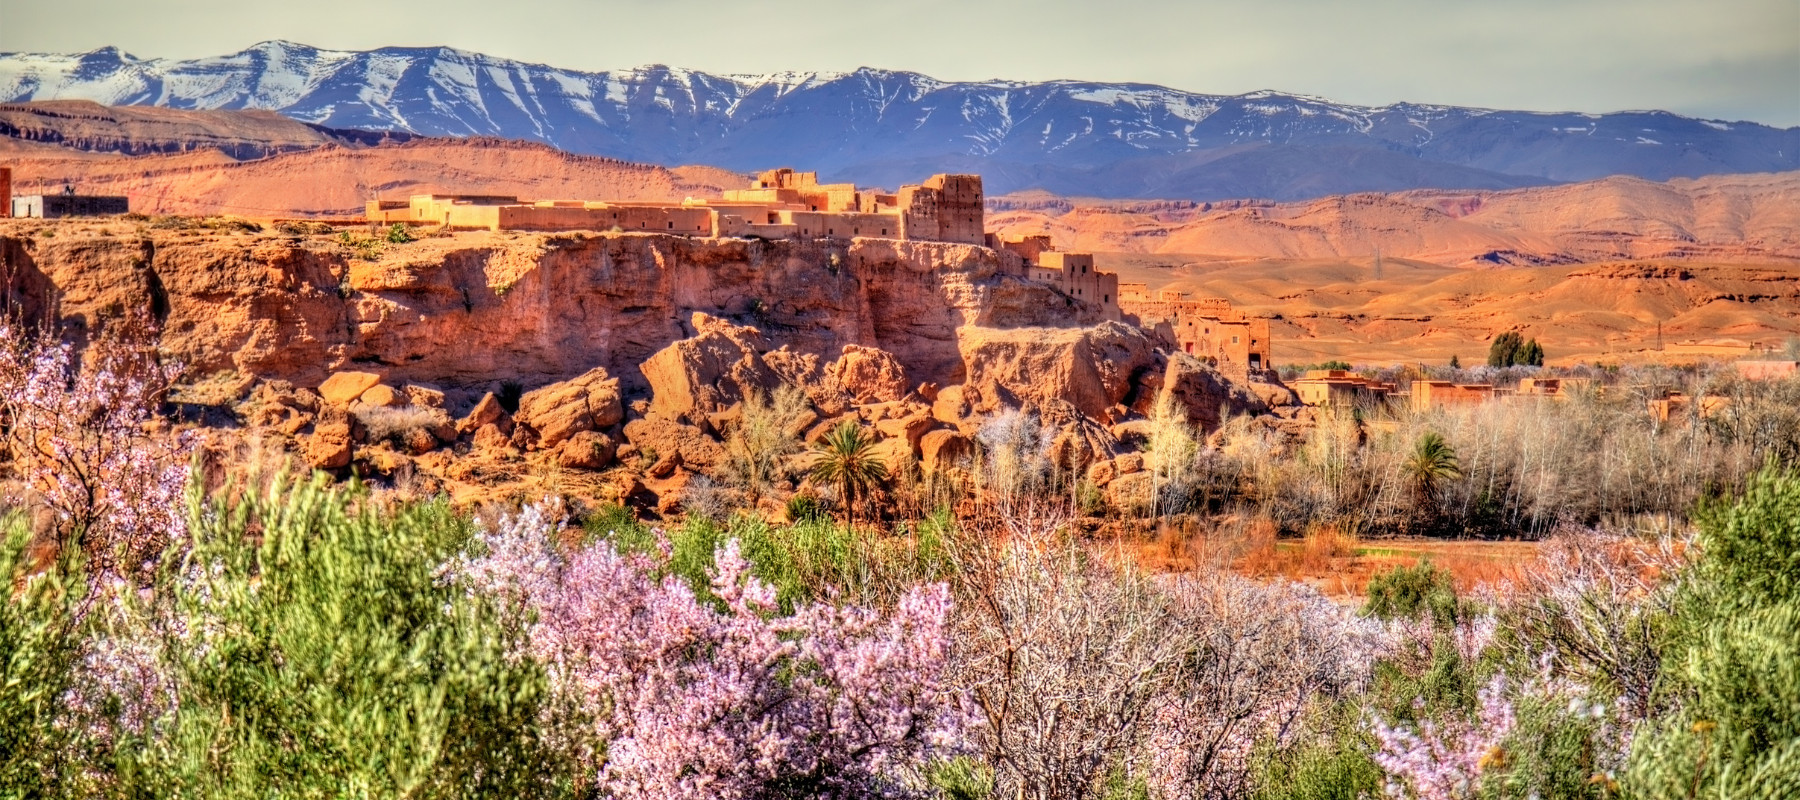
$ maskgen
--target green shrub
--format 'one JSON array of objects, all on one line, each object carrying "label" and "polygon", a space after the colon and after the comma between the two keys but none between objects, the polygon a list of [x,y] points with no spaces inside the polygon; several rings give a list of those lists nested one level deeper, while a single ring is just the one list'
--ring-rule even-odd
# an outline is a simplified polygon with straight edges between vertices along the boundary
[{"label": "green shrub", "polygon": [[1716,797],[1800,797],[1800,474],[1770,467],[1751,478],[1742,497],[1733,502],[1708,504],[1696,516],[1700,555],[1684,581],[1676,608],[1674,654],[1664,661],[1664,691],[1687,698],[1686,711],[1664,719],[1634,747],[1630,787],[1645,797],[1687,796],[1693,792]]},{"label": "green shrub", "polygon": [[0,798],[79,796],[72,785],[82,771],[66,761],[64,749],[71,743],[72,731],[56,723],[63,710],[80,650],[80,637],[76,621],[76,581],[66,579],[68,565],[58,565],[33,576],[29,561],[30,527],[22,516],[0,514],[0,579],[8,595],[0,605]]},{"label": "green shrub", "polygon": [[322,480],[205,504],[192,518],[192,554],[165,576],[164,608],[188,634],[169,636],[169,672],[180,702],[146,742],[120,747],[122,785],[127,795],[193,798],[266,797],[273,791],[292,798],[546,797],[568,773],[546,743],[542,714],[549,690],[540,666],[513,657],[520,633],[496,607],[441,579],[441,567],[469,542],[471,526],[439,502],[385,510],[359,494],[331,490]]},{"label": "green shrub", "polygon": [[403,244],[417,241],[410,226],[400,223],[395,223],[390,227],[385,236],[385,241],[392,244]]},{"label": "green shrub", "polygon": [[1367,588],[1368,599],[1363,612],[1385,619],[1410,618],[1430,614],[1435,621],[1448,624],[1457,620],[1457,599],[1449,572],[1438,568],[1427,560],[1412,567],[1400,566],[1372,576]]},{"label": "green shrub", "polygon": [[926,782],[939,792],[945,800],[990,800],[994,790],[994,780],[991,768],[981,761],[970,757],[964,756],[930,764],[926,771]]},{"label": "green shrub", "polygon": [[808,493],[799,493],[790,498],[786,505],[786,513],[789,520],[796,522],[819,519],[826,516],[826,509],[820,499],[815,495]]},{"label": "green shrub", "polygon": [[1318,741],[1311,741],[1280,751],[1266,750],[1257,756],[1256,788],[1252,796],[1253,800],[1356,800],[1360,798],[1381,796],[1384,774],[1372,759],[1366,736],[1352,719],[1351,724]]}]

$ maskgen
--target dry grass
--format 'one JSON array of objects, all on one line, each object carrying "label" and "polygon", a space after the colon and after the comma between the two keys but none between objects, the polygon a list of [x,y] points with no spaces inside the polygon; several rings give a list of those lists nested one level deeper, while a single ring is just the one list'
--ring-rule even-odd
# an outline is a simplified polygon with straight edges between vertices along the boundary
[{"label": "dry grass", "polygon": [[1279,539],[1275,523],[1265,518],[1211,520],[1212,528],[1192,519],[1170,521],[1140,536],[1120,535],[1130,546],[1120,547],[1121,555],[1134,560],[1139,567],[1154,572],[1184,572],[1224,566],[1253,579],[1308,583],[1341,603],[1360,602],[1373,575],[1402,566],[1412,566],[1427,560],[1449,571],[1459,592],[1518,584],[1540,551],[1535,543],[1464,540],[1405,539],[1364,541],[1334,525],[1322,525],[1299,539]]}]

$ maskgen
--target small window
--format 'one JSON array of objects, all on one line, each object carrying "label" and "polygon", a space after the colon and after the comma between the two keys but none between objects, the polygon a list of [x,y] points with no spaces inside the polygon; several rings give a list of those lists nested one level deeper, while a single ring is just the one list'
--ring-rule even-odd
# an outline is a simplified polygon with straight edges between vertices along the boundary
[{"label": "small window", "polygon": [[673,221],[669,221],[667,225],[668,229],[673,229],[674,227]]},{"label": "small window", "polygon": [[1111,299],[1109,294],[1103,296],[1103,303],[1110,303]]},{"label": "small window", "polygon": [[1239,337],[1234,335],[1232,338],[1232,343],[1234,344],[1238,344],[1239,342]]}]

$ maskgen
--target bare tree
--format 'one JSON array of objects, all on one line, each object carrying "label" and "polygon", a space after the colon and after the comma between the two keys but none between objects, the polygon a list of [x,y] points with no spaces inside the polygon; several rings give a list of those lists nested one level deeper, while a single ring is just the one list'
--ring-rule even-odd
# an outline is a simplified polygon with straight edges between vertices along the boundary
[{"label": "bare tree", "polygon": [[1341,694],[1361,684],[1384,637],[1378,625],[1353,618],[1304,587],[1259,584],[1220,572],[1161,579],[1115,565],[1114,560],[1053,536],[995,547],[986,563],[966,565],[957,681],[973,702],[978,720],[974,743],[993,771],[997,796],[1039,800],[1081,800],[1095,795],[1114,770],[1142,783],[1158,797],[1239,796],[1248,785],[1250,749],[1261,737],[1287,737],[1312,698]]}]

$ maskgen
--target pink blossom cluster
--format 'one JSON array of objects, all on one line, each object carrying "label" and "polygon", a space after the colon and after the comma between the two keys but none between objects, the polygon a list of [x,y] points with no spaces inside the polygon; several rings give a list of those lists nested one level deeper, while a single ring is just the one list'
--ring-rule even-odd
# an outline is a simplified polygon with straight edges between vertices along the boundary
[{"label": "pink blossom cluster", "polygon": [[544,504],[503,519],[481,539],[485,553],[451,568],[473,588],[509,598],[527,615],[529,655],[547,665],[556,684],[578,703],[599,757],[594,774],[605,794],[620,798],[722,800],[791,793],[836,797],[899,796],[917,787],[913,768],[957,745],[964,724],[943,682],[951,607],[947,587],[938,584],[911,589],[889,613],[829,603],[802,607],[789,617],[778,616],[775,590],[754,576],[734,540],[717,551],[710,589],[724,604],[723,612],[709,605],[678,577],[666,574],[667,547],[660,557],[622,554],[603,541],[564,555],[553,542],[560,527],[557,508]]},{"label": "pink blossom cluster", "polygon": [[126,576],[154,560],[169,543],[185,537],[188,438],[149,435],[156,393],[166,384],[164,369],[118,342],[105,339],[89,348],[83,365],[77,366],[68,345],[42,343],[0,324],[0,415],[10,433],[12,450],[27,485],[56,516],[63,532],[78,538],[96,573]]},{"label": "pink blossom cluster", "polygon": [[1441,725],[1426,720],[1417,730],[1401,725],[1391,726],[1376,718],[1370,726],[1380,745],[1374,761],[1389,775],[1385,793],[1394,798],[1414,797],[1420,800],[1459,800],[1476,796],[1481,776],[1490,769],[1504,767],[1506,756],[1502,744],[1517,723],[1512,702],[1507,697],[1507,680],[1498,675],[1478,692],[1477,720],[1473,724],[1460,722]]}]

